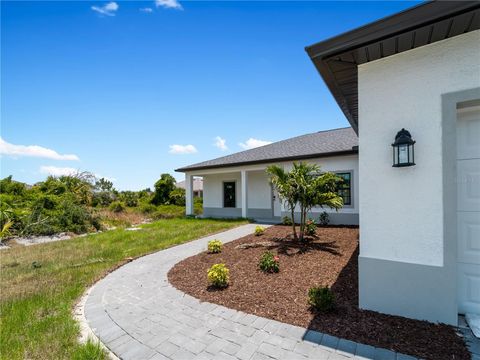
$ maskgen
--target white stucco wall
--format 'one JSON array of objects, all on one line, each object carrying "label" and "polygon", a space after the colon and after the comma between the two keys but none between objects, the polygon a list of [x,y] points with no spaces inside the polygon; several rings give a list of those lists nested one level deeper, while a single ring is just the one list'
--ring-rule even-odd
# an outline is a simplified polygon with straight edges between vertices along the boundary
[{"label": "white stucco wall", "polygon": [[248,173],[248,195],[247,203],[249,209],[271,209],[272,206],[271,187],[269,183],[269,179],[265,171],[253,171]]},{"label": "white stucco wall", "polygon": [[241,176],[240,172],[233,172],[229,173],[211,174],[203,176],[204,195],[203,200],[203,207],[222,208],[223,206],[223,182],[234,181],[236,182],[236,208],[241,208]]},{"label": "white stucco wall", "polygon": [[[475,31],[359,66],[358,71],[359,123],[360,221],[360,256],[365,257],[438,266],[443,266],[443,207],[450,205],[442,202],[442,119],[441,94],[474,88],[480,86],[480,31]],[[392,143],[396,134],[402,127],[410,131],[416,143],[415,148],[415,158],[416,166],[404,168],[392,168]]]}]

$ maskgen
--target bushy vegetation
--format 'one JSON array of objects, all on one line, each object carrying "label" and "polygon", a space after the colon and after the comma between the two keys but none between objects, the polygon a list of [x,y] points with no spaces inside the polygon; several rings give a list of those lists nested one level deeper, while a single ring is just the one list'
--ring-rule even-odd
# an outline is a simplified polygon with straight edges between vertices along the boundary
[{"label": "bushy vegetation", "polygon": [[309,219],[306,221],[305,228],[305,234],[309,236],[313,236],[316,234],[317,226],[314,220],[313,219]]},{"label": "bushy vegetation", "polygon": [[264,234],[265,230],[265,228],[261,226],[256,226],[254,231],[254,235],[256,236],[260,236]]},{"label": "bushy vegetation", "polygon": [[263,272],[270,273],[278,273],[279,271],[279,257],[275,255],[271,252],[267,251],[262,254],[262,255],[259,262],[259,267]]},{"label": "bushy vegetation", "polygon": [[327,286],[321,286],[317,287],[313,287],[309,289],[308,294],[308,302],[311,307],[317,310],[322,311],[329,311],[333,309],[335,301],[334,295],[331,289]]},{"label": "bushy vegetation", "polygon": [[223,245],[221,241],[216,239],[215,239],[208,242],[208,252],[211,253],[219,253],[222,251],[222,247]]},{"label": "bushy vegetation", "polygon": [[208,271],[207,275],[209,283],[214,287],[219,288],[224,288],[228,286],[229,280],[229,270],[226,266],[225,264],[215,264],[211,266],[211,267]]},{"label": "bushy vegetation", "polygon": [[329,223],[330,222],[329,215],[327,212],[323,211],[320,215],[319,218],[320,224],[323,226],[327,226]]},{"label": "bushy vegetation", "polygon": [[[45,180],[30,186],[16,181],[10,176],[0,180],[0,235],[2,239],[12,236],[49,235],[62,232],[81,233],[96,231],[113,226],[130,226],[134,220],[141,222],[146,219],[153,219],[177,218],[185,216],[185,189],[175,188],[175,180],[170,174],[162,174],[160,179],[155,184],[155,192],[148,189],[137,191],[119,191],[115,189],[112,182],[104,178],[98,179],[88,172],[84,172],[73,175],[56,177],[50,176]],[[197,215],[202,213],[202,199],[195,199],[194,208]]]}]

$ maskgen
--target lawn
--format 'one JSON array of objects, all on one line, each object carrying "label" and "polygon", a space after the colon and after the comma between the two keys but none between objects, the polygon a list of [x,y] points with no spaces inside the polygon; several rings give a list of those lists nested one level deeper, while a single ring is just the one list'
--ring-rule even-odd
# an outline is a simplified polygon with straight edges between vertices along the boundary
[{"label": "lawn", "polygon": [[73,306],[86,289],[110,270],[133,258],[246,223],[242,220],[184,219],[161,220],[143,226],[141,231],[127,231],[120,229],[70,240],[27,247],[15,247],[1,252],[0,275],[0,359],[71,359],[94,358],[95,348],[79,344],[77,340],[79,328],[72,316]]}]

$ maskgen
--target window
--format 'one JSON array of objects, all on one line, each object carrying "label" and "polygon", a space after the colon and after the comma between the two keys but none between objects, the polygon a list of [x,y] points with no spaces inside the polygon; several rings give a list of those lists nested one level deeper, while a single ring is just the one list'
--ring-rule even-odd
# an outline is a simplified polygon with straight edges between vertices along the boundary
[{"label": "window", "polygon": [[336,175],[342,178],[343,182],[339,184],[337,192],[343,199],[344,205],[352,205],[351,192],[351,180],[352,174],[349,172],[346,172],[342,173],[336,173]]},{"label": "window", "polygon": [[228,207],[235,208],[236,206],[236,201],[235,194],[236,196],[235,186],[235,182],[224,182],[223,184],[224,198],[224,207]]}]

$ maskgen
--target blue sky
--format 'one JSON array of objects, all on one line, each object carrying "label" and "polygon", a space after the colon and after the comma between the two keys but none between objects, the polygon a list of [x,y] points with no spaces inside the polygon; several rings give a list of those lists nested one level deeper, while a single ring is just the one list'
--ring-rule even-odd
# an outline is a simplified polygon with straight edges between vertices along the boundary
[{"label": "blue sky", "polygon": [[[347,122],[304,50],[306,46],[412,6],[415,2],[216,2],[159,0],[142,2],[94,2],[80,1],[24,2],[1,2],[1,177],[13,174],[15,179],[29,183],[40,181],[49,173],[58,174],[74,169],[86,170],[113,179],[117,188],[134,190],[152,186],[163,172],[173,173],[175,168],[235,152],[270,141],[275,141],[310,132],[348,126]],[[177,180],[184,176],[176,172]]]}]

